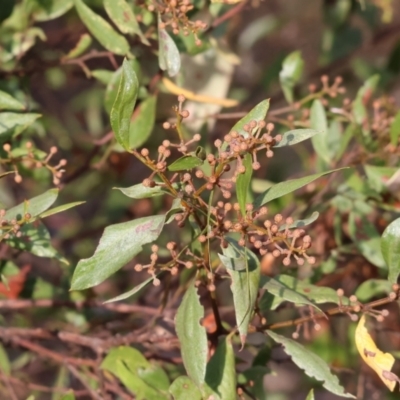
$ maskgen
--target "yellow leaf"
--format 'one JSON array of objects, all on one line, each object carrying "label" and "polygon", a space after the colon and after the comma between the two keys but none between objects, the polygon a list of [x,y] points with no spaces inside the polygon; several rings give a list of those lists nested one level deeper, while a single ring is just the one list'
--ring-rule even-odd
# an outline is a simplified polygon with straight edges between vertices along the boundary
[{"label": "yellow leaf", "polygon": [[392,391],[394,390],[396,383],[399,379],[391,370],[395,362],[394,358],[391,354],[382,352],[376,345],[368,331],[365,325],[366,319],[364,314],[359,322],[355,332],[355,340],[356,346],[361,356],[368,366],[372,368],[378,375],[387,387]]}]

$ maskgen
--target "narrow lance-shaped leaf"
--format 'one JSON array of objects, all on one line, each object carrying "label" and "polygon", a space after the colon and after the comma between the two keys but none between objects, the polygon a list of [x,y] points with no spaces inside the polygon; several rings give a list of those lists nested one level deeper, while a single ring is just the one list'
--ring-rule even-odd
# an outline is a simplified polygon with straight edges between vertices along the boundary
[{"label": "narrow lance-shaped leaf", "polygon": [[132,62],[125,59],[123,63],[122,74],[117,95],[110,113],[110,122],[118,143],[127,150],[130,148],[130,123],[137,96],[139,86],[135,71]]},{"label": "narrow lance-shaped leaf", "polygon": [[307,396],[306,400],[315,400],[314,394],[314,390],[312,389]]},{"label": "narrow lance-shaped leaf", "polygon": [[382,254],[387,265],[389,270],[388,280],[393,284],[396,284],[400,273],[400,217],[391,223],[385,230],[383,233],[381,241],[381,248]]},{"label": "narrow lance-shaped leaf", "polygon": [[175,323],[176,327],[176,331],[180,342],[183,362],[188,375],[199,388],[203,385],[205,379],[206,371],[208,349],[206,329],[200,324],[200,320],[204,317],[204,309],[199,300],[196,287],[192,283],[184,296],[181,304],[178,310]]},{"label": "narrow lance-shaped leaf", "polygon": [[295,51],[290,54],[284,59],[281,70],[279,76],[282,89],[285,97],[288,102],[291,103],[293,102],[293,90],[294,86],[298,83],[301,78],[303,71],[304,66],[304,62],[300,51]]},{"label": "narrow lance-shaped leaf", "polygon": [[24,113],[24,114],[12,112],[0,112],[0,142],[10,139],[11,137],[15,137],[21,133],[38,119],[42,115],[35,113]]},{"label": "narrow lance-shaped leaf", "polygon": [[136,286],[132,289],[127,292],[124,293],[111,299],[104,302],[104,304],[110,303],[118,301],[124,300],[134,295],[149,284],[154,280],[154,277],[151,277],[144,281],[140,284]]},{"label": "narrow lance-shaped leaf", "polygon": [[130,148],[137,148],[143,145],[149,138],[153,130],[154,125],[155,121],[156,110],[157,96],[150,96],[142,102],[137,108],[134,113],[133,117],[130,124],[130,129],[129,138]]},{"label": "narrow lance-shaped leaf", "polygon": [[354,101],[352,106],[352,110],[355,120],[359,124],[363,124],[368,114],[366,107],[368,101],[375,90],[378,84],[380,79],[379,75],[374,75],[365,81],[364,85],[360,88]]},{"label": "narrow lance-shaped leaf", "polygon": [[125,265],[137,254],[141,251],[144,244],[150,243],[157,239],[161,231],[164,224],[165,216],[159,215],[155,216],[146,217],[127,222],[109,226],[105,230],[98,246],[93,256],[87,259],[84,259],[79,262],[72,277],[71,290],[82,290],[96,285],[102,282]]},{"label": "narrow lance-shaped leaf", "polygon": [[316,137],[314,136],[320,133],[319,132],[319,131],[312,129],[296,129],[284,133],[281,141],[280,141],[273,147],[276,148],[294,145],[310,138]]},{"label": "narrow lance-shaped leaf", "polygon": [[345,392],[343,387],[340,385],[337,377],[331,373],[330,369],[326,362],[317,355],[307,349],[299,343],[293,340],[280,335],[268,329],[267,334],[276,342],[281,343],[284,347],[286,353],[292,357],[292,361],[300,368],[304,370],[307,375],[323,382],[323,387],[329,391],[339,396],[350,398],[355,398],[355,396]]},{"label": "narrow lance-shaped leaf", "polygon": [[160,186],[150,187],[146,187],[142,183],[126,188],[113,188],[119,190],[125,195],[130,198],[135,199],[139,199],[155,197],[160,196],[167,193],[164,187]]},{"label": "narrow lance-shaped leaf", "polygon": [[221,400],[236,399],[236,382],[235,359],[234,353],[230,337],[228,336],[220,343],[208,364],[206,376],[207,392],[211,391],[209,398],[213,398],[216,400]]},{"label": "narrow lance-shaped leaf", "polygon": [[181,65],[181,60],[180,56],[179,51],[174,41],[167,32],[166,30],[160,27],[162,22],[160,15],[158,18],[158,25],[159,47],[159,65],[162,70],[168,72],[169,76],[173,76],[177,75],[180,69]]},{"label": "narrow lance-shaped leaf", "polygon": [[320,133],[312,138],[312,142],[314,149],[320,158],[329,164],[332,159],[328,141],[329,134],[328,129],[328,123],[324,106],[320,100],[316,99],[313,103],[310,112],[310,117],[311,127],[316,130],[320,132]]},{"label": "narrow lance-shaped leaf", "polygon": [[110,24],[99,15],[94,12],[81,0],[74,0],[74,3],[79,16],[90,32],[100,43],[103,46],[110,52],[120,55],[128,55],[130,47],[129,44],[125,38],[114,30]]},{"label": "narrow lance-shaped leaf", "polygon": [[147,38],[143,34],[140,28],[133,10],[126,0],[104,0],[104,7],[108,15],[121,32],[128,34],[138,34],[143,44],[149,45]]},{"label": "narrow lance-shaped leaf", "polygon": [[[236,249],[239,254],[242,254],[247,265],[245,270],[235,270],[229,269],[229,265],[226,265],[227,271],[230,275],[232,280],[231,289],[233,296],[236,321],[240,335],[241,341],[243,346],[247,335],[248,326],[252,316],[254,306],[258,292],[260,277],[260,265],[257,256],[250,250],[245,247],[240,246],[234,239],[228,239],[229,243]],[[224,250],[224,255],[227,256],[227,255]]]},{"label": "narrow lance-shaped leaf", "polygon": [[72,59],[80,56],[81,55],[88,49],[92,42],[92,39],[90,35],[86,33],[85,33],[80,36],[80,37],[77,43],[74,48],[70,50],[66,56],[63,58],[68,59]]},{"label": "narrow lance-shaped leaf", "polygon": [[34,20],[42,22],[52,20],[58,18],[63,15],[70,10],[73,6],[73,0],[48,0],[46,1],[35,1],[32,15]]},{"label": "narrow lance-shaped leaf", "polygon": [[283,196],[292,192],[306,185],[323,176],[346,168],[337,169],[315,174],[298,179],[294,179],[279,183],[274,185],[258,196],[253,203],[256,208],[260,207],[265,204],[273,200]]},{"label": "narrow lance-shaped leaf", "polygon": [[191,155],[184,155],[169,165],[167,169],[172,172],[186,170],[190,170],[203,164],[204,160],[195,156]]},{"label": "narrow lance-shaped leaf", "polygon": [[253,170],[252,165],[252,158],[251,154],[246,154],[243,160],[243,165],[245,168],[245,172],[241,174],[237,177],[236,186],[236,192],[238,203],[239,203],[241,212],[243,216],[246,214],[246,202]]}]

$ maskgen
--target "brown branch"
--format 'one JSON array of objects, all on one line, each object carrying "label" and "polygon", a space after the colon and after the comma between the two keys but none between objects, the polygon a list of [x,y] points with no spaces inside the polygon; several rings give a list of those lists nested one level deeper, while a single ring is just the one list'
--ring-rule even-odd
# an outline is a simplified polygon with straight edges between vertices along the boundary
[{"label": "brown branch", "polygon": [[4,300],[0,300],[0,310],[20,310],[32,308],[41,308],[64,307],[76,309],[80,310],[84,308],[100,308],[119,313],[141,313],[156,316],[160,314],[159,310],[155,308],[135,304],[119,303],[109,303],[105,304],[100,301],[95,300],[77,301],[46,299],[40,299],[36,300],[30,299],[8,299]]},{"label": "brown branch", "polygon": [[211,25],[210,29],[213,29],[220,25],[224,22],[231,18],[235,15],[238,14],[247,3],[247,1],[243,1],[238,4],[229,10],[221,16],[215,19]]},{"label": "brown branch", "polygon": [[102,399],[90,386],[82,377],[77,369],[71,365],[68,365],[67,363],[67,368],[70,372],[86,389],[94,400],[102,400]]}]

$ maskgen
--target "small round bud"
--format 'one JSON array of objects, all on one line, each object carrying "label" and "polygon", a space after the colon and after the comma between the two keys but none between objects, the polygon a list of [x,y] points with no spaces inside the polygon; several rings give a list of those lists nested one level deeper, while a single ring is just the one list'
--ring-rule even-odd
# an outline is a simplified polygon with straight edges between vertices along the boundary
[{"label": "small round bud", "polygon": [[194,135],[193,138],[194,141],[200,141],[201,139],[201,135],[198,133]]},{"label": "small round bud", "polygon": [[188,110],[182,110],[180,114],[181,114],[182,118],[188,118],[190,114]]},{"label": "small round bud", "polygon": [[299,333],[297,332],[293,332],[292,334],[292,338],[296,340],[299,338]]},{"label": "small round bud", "polygon": [[11,149],[11,145],[7,143],[3,145],[3,150],[7,152],[9,152]]},{"label": "small round bud", "polygon": [[262,167],[261,166],[259,162],[256,162],[252,163],[252,166],[253,170],[258,170]]},{"label": "small round bud", "polygon": [[136,264],[134,267],[135,271],[139,272],[143,270],[143,268],[142,264]]},{"label": "small round bud", "polygon": [[141,155],[144,157],[148,157],[149,153],[149,150],[147,148],[143,148],[142,150],[141,148]]},{"label": "small round bud", "polygon": [[344,290],[341,288],[340,288],[336,290],[336,292],[339,297],[343,297],[344,295]]},{"label": "small round bud", "polygon": [[200,235],[199,237],[199,241],[202,243],[204,243],[207,239],[205,235]]},{"label": "small round bud", "polygon": [[314,326],[314,328],[316,331],[320,331],[321,329],[321,325],[318,323],[317,322]]},{"label": "small round bud", "polygon": [[58,150],[56,146],[52,146],[50,149],[50,153],[53,154],[57,153]]},{"label": "small round bud", "polygon": [[358,300],[356,296],[355,295],[351,295],[349,298],[350,302],[357,302]]},{"label": "small round bud", "polygon": [[171,124],[168,122],[164,122],[162,126],[163,126],[163,128],[167,130],[171,128]]},{"label": "small round bud", "polygon": [[153,244],[151,248],[152,252],[154,253],[158,252],[159,248],[156,244]]},{"label": "small round bud", "polygon": [[179,94],[181,95],[178,95],[178,102],[182,103],[183,102],[186,100],[185,96],[183,94]]},{"label": "small round bud", "polygon": [[161,282],[160,279],[156,278],[154,278],[153,281],[153,285],[155,286],[159,286]]},{"label": "small round bud", "polygon": [[[21,175],[17,174],[19,175],[15,175],[14,180],[16,183],[20,183],[22,182],[22,178]],[[56,179],[55,177],[53,181],[57,180]]]}]

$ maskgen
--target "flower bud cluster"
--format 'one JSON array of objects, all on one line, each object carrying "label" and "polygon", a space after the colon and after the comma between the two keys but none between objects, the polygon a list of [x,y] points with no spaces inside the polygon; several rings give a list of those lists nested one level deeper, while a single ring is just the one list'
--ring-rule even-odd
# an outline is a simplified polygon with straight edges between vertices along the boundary
[{"label": "flower bud cluster", "polygon": [[194,36],[196,45],[200,46],[202,43],[198,36],[199,32],[207,28],[207,24],[200,20],[193,21],[186,15],[194,9],[194,5],[188,0],[155,0],[148,2],[147,9],[151,12],[157,12],[161,17],[161,21],[160,28],[163,29],[170,27],[173,33],[177,36],[181,31],[185,37],[192,33]]},{"label": "flower bud cluster", "polygon": [[35,150],[34,146],[31,142],[27,142],[24,149],[17,148],[15,152],[9,143],[3,144],[3,149],[7,155],[5,158],[0,158],[0,164],[11,165],[15,173],[14,180],[17,184],[22,182],[22,177],[18,169],[18,164],[21,164],[27,168],[33,169],[38,168],[46,168],[53,175],[53,183],[58,186],[65,171],[64,167],[66,166],[68,160],[62,159],[54,166],[50,165],[51,158],[59,151],[55,145],[51,147],[48,154],[43,154]]},{"label": "flower bud cluster", "polygon": [[4,239],[6,240],[11,238],[14,236],[18,238],[22,236],[21,229],[22,225],[30,221],[32,217],[30,213],[25,213],[22,219],[18,220],[16,218],[8,219],[6,210],[0,208],[0,243]]}]

